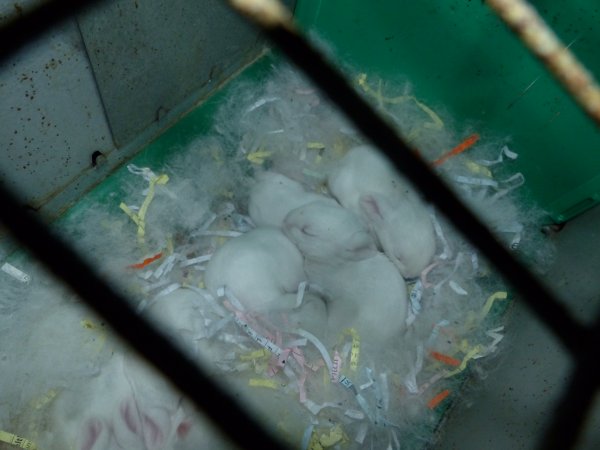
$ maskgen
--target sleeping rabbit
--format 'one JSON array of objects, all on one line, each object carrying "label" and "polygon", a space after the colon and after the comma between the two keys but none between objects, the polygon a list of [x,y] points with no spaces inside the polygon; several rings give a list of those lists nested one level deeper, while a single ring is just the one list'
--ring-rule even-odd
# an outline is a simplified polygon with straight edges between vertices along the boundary
[{"label": "sleeping rabbit", "polygon": [[42,440],[47,448],[73,448],[77,450],[152,450],[173,449],[177,441],[185,435],[184,431],[188,426],[186,415],[181,408],[181,396],[174,391],[168,383],[147,368],[143,362],[122,353],[115,353],[100,374],[92,379],[72,384],[63,389],[53,404],[51,412],[52,434],[44,436]]},{"label": "sleeping rabbit", "polygon": [[363,220],[342,206],[320,202],[313,202],[291,211],[284,220],[284,231],[305,256],[305,270],[310,282],[319,286],[323,291],[327,305],[329,342],[334,342],[345,328],[354,327],[363,336],[365,341],[374,344],[382,344],[395,337],[399,337],[404,328],[407,312],[407,291],[405,283],[395,267],[385,255],[377,251],[373,238]]},{"label": "sleeping rabbit", "polygon": [[328,175],[328,187],[333,196],[343,205],[366,219],[377,238],[379,246],[395,265],[404,277],[411,278],[419,275],[432,259],[435,252],[435,236],[432,222],[426,207],[417,194],[407,183],[401,179],[387,160],[373,148],[366,146],[359,146],[351,149]]},{"label": "sleeping rabbit", "polygon": [[303,258],[296,246],[276,227],[259,227],[229,241],[217,250],[207,265],[205,276],[206,287],[213,296],[217,297],[220,288],[227,287],[246,309],[259,312],[269,312],[275,310],[289,310],[295,308],[298,285],[306,279],[303,269]]},{"label": "sleeping rabbit", "polygon": [[[233,444],[223,437],[202,414],[196,414],[194,408],[165,380],[135,355],[119,346],[119,351],[114,353],[96,376],[73,383],[62,389],[52,404],[48,429],[38,442],[49,450],[165,450],[206,448],[221,450],[234,448]],[[142,313],[162,325],[161,329],[188,347],[201,336],[210,308],[196,291],[189,289],[179,289],[169,294],[155,298]],[[245,401],[254,400],[254,406],[261,405],[270,412],[276,411],[276,407],[282,408],[275,414],[281,414],[290,407],[279,397],[267,396],[261,391],[248,387],[247,379],[232,372],[227,379],[227,387],[233,395]],[[289,314],[288,321],[294,326],[301,326],[303,320],[312,320],[314,314],[325,317],[323,312],[318,308],[319,302],[309,301],[299,309]],[[199,350],[205,371],[219,355],[219,341],[200,339],[204,346]],[[223,373],[216,370],[212,375],[222,382]]]},{"label": "sleeping rabbit", "polygon": [[220,350],[217,342],[209,336],[211,324],[216,323],[229,313],[214,299],[208,299],[212,296],[207,292],[199,289],[182,287],[166,295],[158,296],[154,298],[147,308],[142,313],[159,326],[160,330],[168,336],[178,345],[192,357],[200,359],[206,369],[212,369],[213,363],[219,355]]},{"label": "sleeping rabbit", "polygon": [[312,192],[306,191],[300,183],[276,172],[264,172],[257,176],[258,182],[251,188],[248,207],[248,214],[257,226],[270,226],[281,227],[283,220],[288,212],[304,204],[317,200],[327,198],[318,194]]}]

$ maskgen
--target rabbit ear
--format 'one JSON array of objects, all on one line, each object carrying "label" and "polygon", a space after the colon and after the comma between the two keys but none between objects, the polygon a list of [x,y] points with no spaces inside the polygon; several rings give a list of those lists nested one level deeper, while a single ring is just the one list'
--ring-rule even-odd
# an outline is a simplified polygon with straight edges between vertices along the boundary
[{"label": "rabbit ear", "polygon": [[379,223],[384,221],[389,210],[389,206],[388,203],[383,196],[376,194],[365,194],[360,197],[359,203],[361,209],[370,222]]},{"label": "rabbit ear", "polygon": [[109,430],[103,421],[97,418],[93,418],[88,420],[84,426],[82,433],[79,437],[79,442],[77,448],[80,450],[105,450],[108,448]]},{"label": "rabbit ear", "polygon": [[157,450],[164,447],[164,443],[167,433],[171,426],[170,419],[165,411],[154,409],[152,416],[146,411],[142,410],[133,397],[122,402],[121,406],[119,410],[120,414],[114,424],[117,439],[124,448],[142,445],[149,450]]},{"label": "rabbit ear", "polygon": [[167,411],[161,408],[156,408],[143,415],[143,435],[144,441],[149,450],[159,450],[165,448],[165,443],[172,428],[171,419]]}]

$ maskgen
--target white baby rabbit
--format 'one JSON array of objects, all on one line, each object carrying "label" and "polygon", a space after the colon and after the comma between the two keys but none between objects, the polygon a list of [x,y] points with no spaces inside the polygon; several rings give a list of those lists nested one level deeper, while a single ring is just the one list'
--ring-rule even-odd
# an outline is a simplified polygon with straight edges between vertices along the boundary
[{"label": "white baby rabbit", "polygon": [[205,276],[206,287],[214,296],[218,296],[219,289],[226,286],[242,304],[247,309],[260,312],[269,312],[275,310],[288,310],[295,307],[298,287],[306,278],[303,269],[303,258],[297,247],[286,237],[280,229],[273,227],[259,227],[230,240],[217,250],[207,265]]},{"label": "white baby rabbit", "polygon": [[54,402],[51,412],[52,427],[54,435],[50,440],[45,435],[47,448],[73,448],[77,450],[164,450],[173,449],[176,442],[184,435],[183,431],[188,428],[186,415],[181,408],[181,397],[161,378],[147,368],[145,364],[132,355],[126,356],[122,353],[116,353],[97,377],[70,386],[62,391]]},{"label": "white baby rabbit", "polygon": [[169,294],[155,297],[143,311],[144,315],[158,324],[161,331],[169,336],[193,357],[200,357],[206,368],[212,368],[212,364],[219,355],[218,344],[209,335],[210,324],[216,322],[229,313],[214,299],[210,300],[210,294],[206,291],[206,297],[200,289],[180,288]]},{"label": "white baby rabbit", "polygon": [[328,175],[328,186],[331,193],[341,204],[367,219],[378,241],[379,246],[395,265],[404,277],[411,278],[419,275],[432,259],[435,252],[435,236],[432,222],[426,207],[417,194],[407,183],[401,179],[388,161],[371,146],[359,146],[351,149]]},{"label": "white baby rabbit", "polygon": [[318,200],[302,206],[291,211],[286,217],[283,224],[284,233],[296,244],[304,256],[312,261],[319,261],[333,263],[340,263],[352,260],[357,261],[373,256],[377,253],[375,242],[366,224],[361,218],[334,202]]},{"label": "white baby rabbit", "polygon": [[305,204],[325,197],[316,193],[306,191],[300,183],[276,172],[263,172],[257,176],[258,181],[251,187],[248,208],[248,214],[257,226],[270,226],[281,227],[283,220],[289,211]]},{"label": "white baby rabbit", "polygon": [[395,267],[385,255],[377,251],[372,237],[363,221],[350,211],[338,205],[320,202],[314,202],[291,211],[284,221],[284,231],[305,255],[305,270],[311,283],[315,283],[323,290],[327,304],[329,341],[334,342],[345,328],[354,327],[370,344],[382,344],[400,335],[404,328],[407,312],[407,291],[405,283]]},{"label": "white baby rabbit", "polygon": [[[196,414],[191,406],[162,377],[134,355],[119,348],[97,376],[74,383],[62,390],[52,404],[49,432],[45,433],[39,443],[49,450],[166,450],[206,448],[221,450],[235,448],[230,442],[218,433],[202,414]],[[210,313],[211,308],[197,291],[183,288],[163,296],[157,297],[141,312],[153,321],[159,322],[163,331],[176,337],[187,348],[202,335],[204,330],[204,320]],[[246,378],[230,374],[227,387],[233,395],[246,401],[253,399],[255,405],[268,405],[268,412],[280,414],[289,408],[280,398],[274,399],[271,394],[266,399],[262,391],[250,388]],[[320,328],[324,327],[325,307],[321,300],[307,301],[302,307],[285,315],[290,326],[311,330],[310,325],[321,320]],[[205,345],[200,352],[204,368],[218,358],[217,347],[208,346],[211,340],[199,339]],[[215,372],[221,382],[223,377],[222,372]]]}]

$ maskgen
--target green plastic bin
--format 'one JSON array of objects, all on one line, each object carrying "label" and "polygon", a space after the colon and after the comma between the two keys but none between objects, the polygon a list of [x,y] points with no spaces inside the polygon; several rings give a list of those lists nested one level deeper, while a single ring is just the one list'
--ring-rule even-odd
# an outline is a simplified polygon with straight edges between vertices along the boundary
[{"label": "green plastic bin", "polygon": [[[331,46],[336,56],[351,66],[376,73],[384,79],[404,77],[413,85],[415,95],[436,110],[443,110],[453,117],[457,126],[470,126],[478,131],[483,138],[505,136],[510,139],[510,147],[519,154],[516,167],[524,174],[532,197],[557,222],[564,222],[588,209],[600,200],[600,130],[580,109],[558,83],[484,2],[475,0],[459,1],[424,0],[414,1],[299,0],[295,12],[296,19],[305,32],[316,34]],[[546,21],[592,73],[600,74],[600,60],[597,56],[600,40],[597,25],[600,19],[600,4],[591,0],[570,1],[538,1],[531,2]]]}]

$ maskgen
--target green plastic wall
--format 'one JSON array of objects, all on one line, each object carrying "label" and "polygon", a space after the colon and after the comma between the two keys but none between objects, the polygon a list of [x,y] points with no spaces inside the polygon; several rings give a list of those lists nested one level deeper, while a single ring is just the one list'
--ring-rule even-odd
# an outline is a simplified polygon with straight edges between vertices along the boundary
[{"label": "green plastic wall", "polygon": [[[483,138],[510,137],[510,147],[519,154],[518,168],[525,175],[531,196],[557,223],[568,220],[600,201],[600,133],[598,128],[579,108],[541,64],[482,0],[298,0],[294,16],[302,30],[315,33],[333,47],[334,54],[351,65],[386,78],[406,77],[412,83],[416,96],[437,110],[441,109],[453,117],[457,128],[462,123],[478,130]],[[591,72],[600,75],[600,3],[592,0],[548,0],[532,2],[541,15]]]}]

